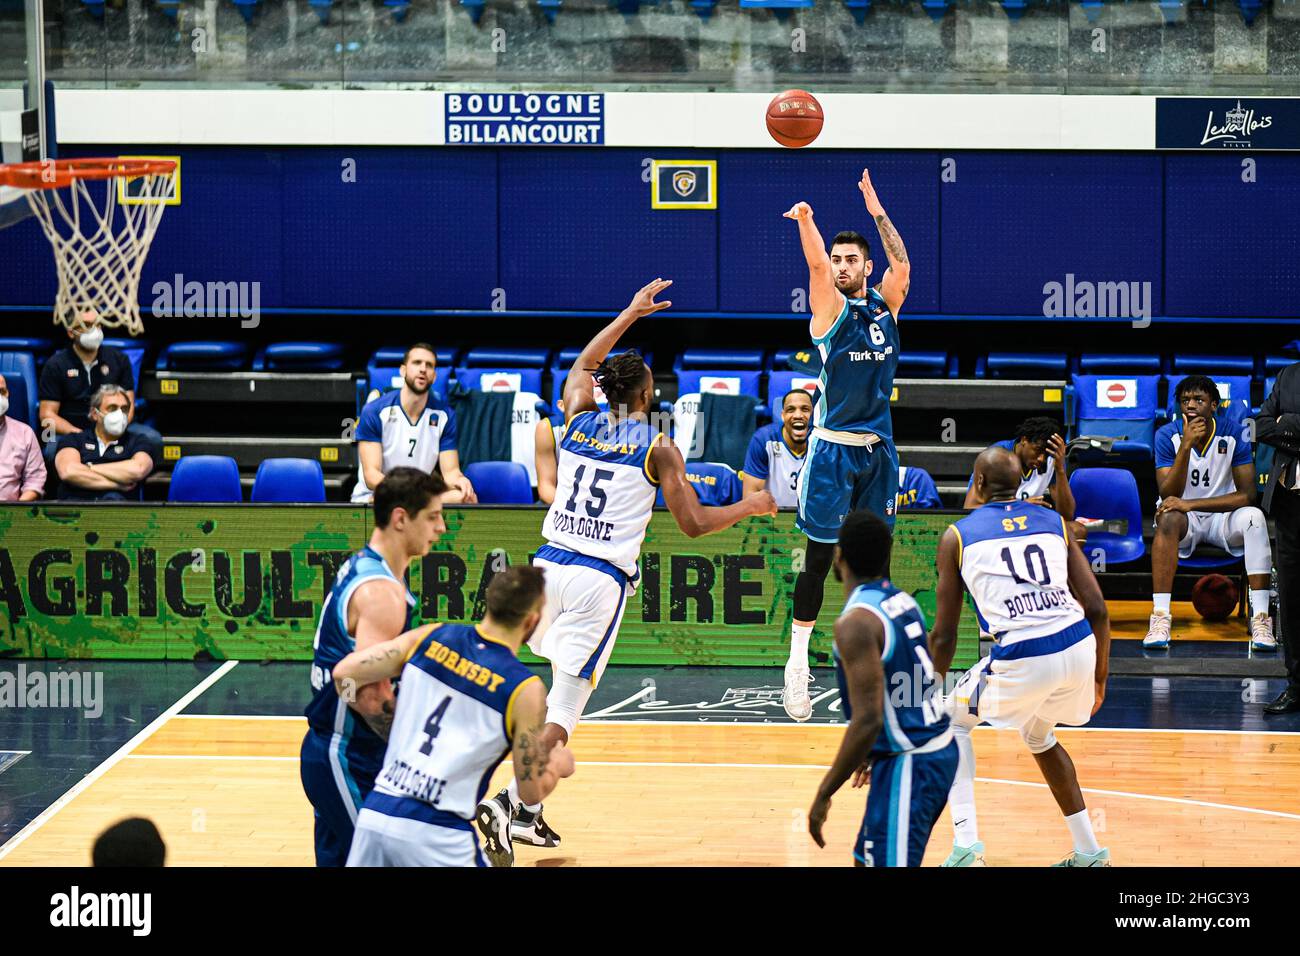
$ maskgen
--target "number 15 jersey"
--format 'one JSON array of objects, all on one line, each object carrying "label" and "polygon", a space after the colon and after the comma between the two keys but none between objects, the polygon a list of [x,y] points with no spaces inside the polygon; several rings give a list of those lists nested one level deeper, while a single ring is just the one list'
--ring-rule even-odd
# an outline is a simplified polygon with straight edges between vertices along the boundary
[{"label": "number 15 jersey", "polygon": [[664,437],[646,422],[628,419],[614,422],[607,410],[578,413],[569,422],[558,447],[557,494],[544,522],[543,535],[551,545],[611,563],[630,578],[637,577],[637,560],[657,494],[658,481],[651,478],[649,461],[652,450]]},{"label": "number 15 jersey", "polygon": [[1068,540],[1063,519],[1056,511],[1028,501],[999,501],[986,504],[952,525],[959,537],[958,561],[962,578],[973,599],[981,628],[993,636],[1003,650],[1002,657],[1018,656],[1004,652],[1015,644],[1035,638],[1052,636],[1085,620],[1082,610],[1068,587]]}]

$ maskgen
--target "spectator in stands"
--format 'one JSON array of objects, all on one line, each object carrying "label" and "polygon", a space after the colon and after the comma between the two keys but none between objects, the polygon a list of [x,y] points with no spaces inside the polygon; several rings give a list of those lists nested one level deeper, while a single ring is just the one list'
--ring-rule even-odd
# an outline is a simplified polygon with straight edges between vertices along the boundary
[{"label": "spectator in stands", "polygon": [[745,496],[767,488],[780,508],[796,508],[798,503],[797,481],[806,456],[813,408],[811,395],[801,387],[789,391],[783,396],[781,420],[759,428],[751,438],[741,475]]},{"label": "spectator in stands", "polygon": [[556,400],[557,413],[543,419],[539,419],[535,426],[535,465],[537,477],[537,491],[539,502],[549,505],[553,502],[556,492],[558,461],[558,450],[566,424],[562,400]]},{"label": "spectator in stands", "polygon": [[932,477],[925,469],[899,465],[899,489],[897,499],[897,510],[942,508],[943,504]]},{"label": "spectator in stands", "polygon": [[1226,410],[1220,415],[1220,396],[1214,381],[1205,375],[1189,375],[1178,383],[1174,390],[1179,416],[1158,430],[1155,439],[1156,478],[1160,497],[1156,511],[1156,529],[1152,547],[1153,609],[1143,647],[1168,647],[1172,620],[1170,608],[1172,587],[1179,558],[1190,557],[1198,546],[1207,544],[1244,558],[1250,592],[1251,646],[1258,650],[1276,650],[1269,608],[1272,552],[1264,513],[1254,505],[1256,489],[1255,472],[1250,445],[1244,438],[1241,417]]},{"label": "spectator in stands", "polygon": [[[1080,542],[1087,535],[1084,527],[1075,521],[1075,502],[1068,482],[1065,457],[1066,444],[1062,436],[1064,430],[1059,422],[1049,417],[1038,416],[1027,419],[1017,426],[1015,438],[994,443],[998,447],[1010,450],[1019,458],[1022,466],[1021,484],[1018,493],[1019,498],[1052,507],[1067,521],[1071,534]],[[968,508],[978,507],[973,485],[973,474],[963,507]]]},{"label": "spectator in stands", "polygon": [[92,866],[97,867],[161,867],[165,866],[166,848],[157,826],[148,818],[132,817],[120,821],[102,832],[96,840],[92,852]]},{"label": "spectator in stands", "polygon": [[77,500],[139,500],[142,483],[152,471],[161,453],[161,447],[141,433],[127,431],[129,393],[118,385],[105,383],[97,389],[91,399],[91,427],[77,433],[63,436],[59,441],[54,463],[61,482],[59,498]]},{"label": "spectator in stands", "polygon": [[369,502],[382,477],[395,467],[412,467],[431,473],[437,468],[449,489],[442,499],[445,504],[478,502],[472,485],[461,471],[457,445],[456,419],[453,410],[429,391],[436,378],[437,359],[433,346],[422,342],[410,346],[406,351],[399,371],[403,381],[402,387],[376,398],[363,407],[355,433],[358,446],[359,478],[351,499],[355,504]]},{"label": "spectator in stands", "polygon": [[9,391],[6,379],[0,374],[0,501],[32,501],[41,497],[45,488],[47,472],[38,440],[32,428],[24,422],[13,419],[8,415]]},{"label": "spectator in stands", "polygon": [[78,434],[91,426],[91,398],[100,386],[111,383],[125,391],[128,401],[127,420],[131,430],[141,432],[147,441],[161,444],[161,436],[154,429],[133,423],[135,408],[135,383],[130,359],[122,350],[101,344],[104,337],[97,312],[85,311],[67,333],[71,341],[68,347],[57,352],[46,362],[41,372],[38,389],[38,418],[41,424],[47,465],[52,466],[59,440],[64,436]]},{"label": "spectator in stands", "polygon": [[1279,627],[1282,639],[1288,682],[1281,694],[1263,708],[1266,714],[1282,714],[1300,711],[1300,362],[1282,370],[1256,417],[1257,439],[1261,446],[1274,449],[1274,457],[1261,502],[1264,510],[1274,519],[1277,537],[1277,586],[1279,598]]}]

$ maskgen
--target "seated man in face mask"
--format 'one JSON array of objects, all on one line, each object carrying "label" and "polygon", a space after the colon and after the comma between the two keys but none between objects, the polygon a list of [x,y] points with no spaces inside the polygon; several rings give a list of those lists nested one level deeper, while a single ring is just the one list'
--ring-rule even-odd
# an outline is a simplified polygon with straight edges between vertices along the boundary
[{"label": "seated man in face mask", "polygon": [[60,438],[54,463],[61,483],[59,498],[76,500],[140,500],[141,484],[154,468],[161,448],[137,431],[127,431],[129,402],[128,393],[120,386],[108,384],[98,387],[90,401],[90,428]]}]

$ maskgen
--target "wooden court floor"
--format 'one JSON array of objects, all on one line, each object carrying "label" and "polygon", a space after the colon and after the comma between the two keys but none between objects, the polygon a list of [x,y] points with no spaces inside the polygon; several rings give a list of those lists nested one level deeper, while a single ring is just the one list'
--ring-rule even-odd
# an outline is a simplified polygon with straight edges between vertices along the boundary
[{"label": "wooden court floor", "polygon": [[[863,814],[865,792],[845,789],[833,800],[824,851],[807,836],[804,813],[844,730],[834,725],[588,722],[581,725],[573,741],[579,769],[547,802],[547,820],[564,838],[556,850],[519,849],[519,865],[690,866],[849,866],[850,848]],[[156,821],[168,846],[168,865],[312,865],[312,814],[299,783],[298,752],[306,721],[295,717],[261,717],[175,716],[63,805],[56,804],[21,843],[9,848],[0,865],[86,865],[94,835],[123,816],[144,815]],[[1293,865],[1300,851],[1300,735],[1214,731],[1066,730],[1057,731],[1076,763],[1100,841],[1110,848],[1116,866]],[[981,728],[975,732],[981,833],[990,865],[1049,865],[1069,852],[1068,834],[1033,761],[1014,733]],[[932,839],[925,865],[937,865],[947,853],[952,832],[946,810]],[[497,770],[494,788],[507,778],[509,763]]]}]

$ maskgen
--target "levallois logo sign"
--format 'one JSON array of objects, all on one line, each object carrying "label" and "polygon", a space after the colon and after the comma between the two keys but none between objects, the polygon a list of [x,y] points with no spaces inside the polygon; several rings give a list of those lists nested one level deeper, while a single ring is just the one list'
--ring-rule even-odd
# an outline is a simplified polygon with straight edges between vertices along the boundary
[{"label": "levallois logo sign", "polygon": [[1300,150],[1300,98],[1235,98],[1159,97],[1156,102],[1156,149],[1203,149]]}]

